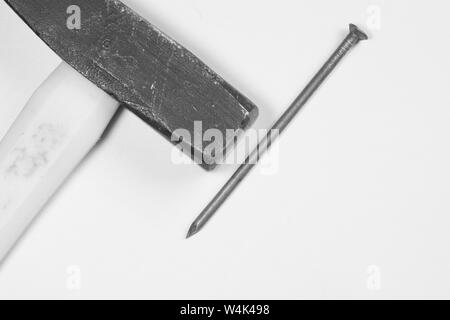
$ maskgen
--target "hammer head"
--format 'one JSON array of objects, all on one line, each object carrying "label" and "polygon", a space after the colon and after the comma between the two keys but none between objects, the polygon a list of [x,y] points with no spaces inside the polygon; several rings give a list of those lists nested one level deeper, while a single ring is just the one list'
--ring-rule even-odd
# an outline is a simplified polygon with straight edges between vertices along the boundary
[{"label": "hammer head", "polygon": [[[15,0],[5,0],[12,8],[31,28],[38,36],[66,62],[88,79],[119,101],[127,108],[175,144],[182,144],[185,151],[204,168],[209,170],[214,168],[220,159],[234,142],[235,136],[228,133],[242,131],[249,127],[257,117],[258,111],[255,105],[209,68],[189,51],[163,33],[118,0]],[[212,143],[203,139],[193,139],[211,128],[222,135],[222,141],[215,143],[214,148],[207,148]],[[190,140],[179,132],[189,133]]]}]

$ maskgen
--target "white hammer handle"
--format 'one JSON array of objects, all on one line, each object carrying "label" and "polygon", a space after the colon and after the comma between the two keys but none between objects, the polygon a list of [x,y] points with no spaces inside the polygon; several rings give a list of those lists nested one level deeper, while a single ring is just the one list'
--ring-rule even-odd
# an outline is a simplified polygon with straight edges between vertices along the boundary
[{"label": "white hammer handle", "polygon": [[29,101],[0,144],[0,262],[2,260],[33,219],[68,176],[97,142],[118,108],[119,103],[63,62],[37,90]]}]

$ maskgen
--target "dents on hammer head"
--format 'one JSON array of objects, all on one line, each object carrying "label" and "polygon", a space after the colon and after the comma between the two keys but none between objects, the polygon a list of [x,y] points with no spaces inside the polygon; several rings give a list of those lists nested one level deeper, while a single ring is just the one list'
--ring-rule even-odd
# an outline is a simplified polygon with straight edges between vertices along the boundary
[{"label": "dents on hammer head", "polygon": [[[183,127],[191,129],[193,121],[200,120],[206,129],[218,127],[224,132],[226,127],[235,130],[249,126],[257,114],[255,105],[233,88],[191,52],[161,31],[118,0],[80,0],[76,3],[83,10],[81,31],[77,32],[62,27],[59,12],[66,4],[65,0],[50,0],[38,5],[31,1],[29,6],[24,6],[21,16],[36,33],[67,63],[93,83],[106,92],[164,136],[169,137],[175,129]],[[54,32],[47,32],[49,27],[55,26]],[[31,6],[37,7],[34,11],[27,9]],[[54,6],[47,5],[51,3],[58,4]]]}]

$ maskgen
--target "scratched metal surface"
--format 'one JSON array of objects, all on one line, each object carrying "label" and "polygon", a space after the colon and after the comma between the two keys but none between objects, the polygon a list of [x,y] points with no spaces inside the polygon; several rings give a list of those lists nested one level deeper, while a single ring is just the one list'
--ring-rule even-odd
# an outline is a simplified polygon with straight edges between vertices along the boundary
[{"label": "scratched metal surface", "polygon": [[[5,0],[20,17],[32,28],[34,32],[64,60],[92,82],[122,103],[127,108],[170,140],[176,129],[187,129],[194,138],[194,121],[202,121],[203,131],[213,128],[219,129],[225,138],[227,129],[246,129],[253,123],[259,113],[256,106],[191,53],[119,1],[113,0],[78,0],[75,4],[81,8],[81,28],[72,30],[67,27],[67,8],[74,4],[72,0]],[[191,157],[201,161],[204,169],[212,169],[216,166],[212,161],[213,156],[203,149],[209,142],[202,142],[202,146],[184,141],[189,147]],[[225,139],[222,151],[226,151],[233,141]]]}]

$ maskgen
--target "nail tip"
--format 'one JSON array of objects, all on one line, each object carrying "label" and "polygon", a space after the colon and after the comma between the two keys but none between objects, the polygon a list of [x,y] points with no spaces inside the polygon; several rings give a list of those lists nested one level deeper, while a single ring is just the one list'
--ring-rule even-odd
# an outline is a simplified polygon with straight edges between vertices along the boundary
[{"label": "nail tip", "polygon": [[186,236],[186,239],[188,239],[195,235],[197,232],[198,234],[199,229],[194,225],[192,225],[189,230]]}]

